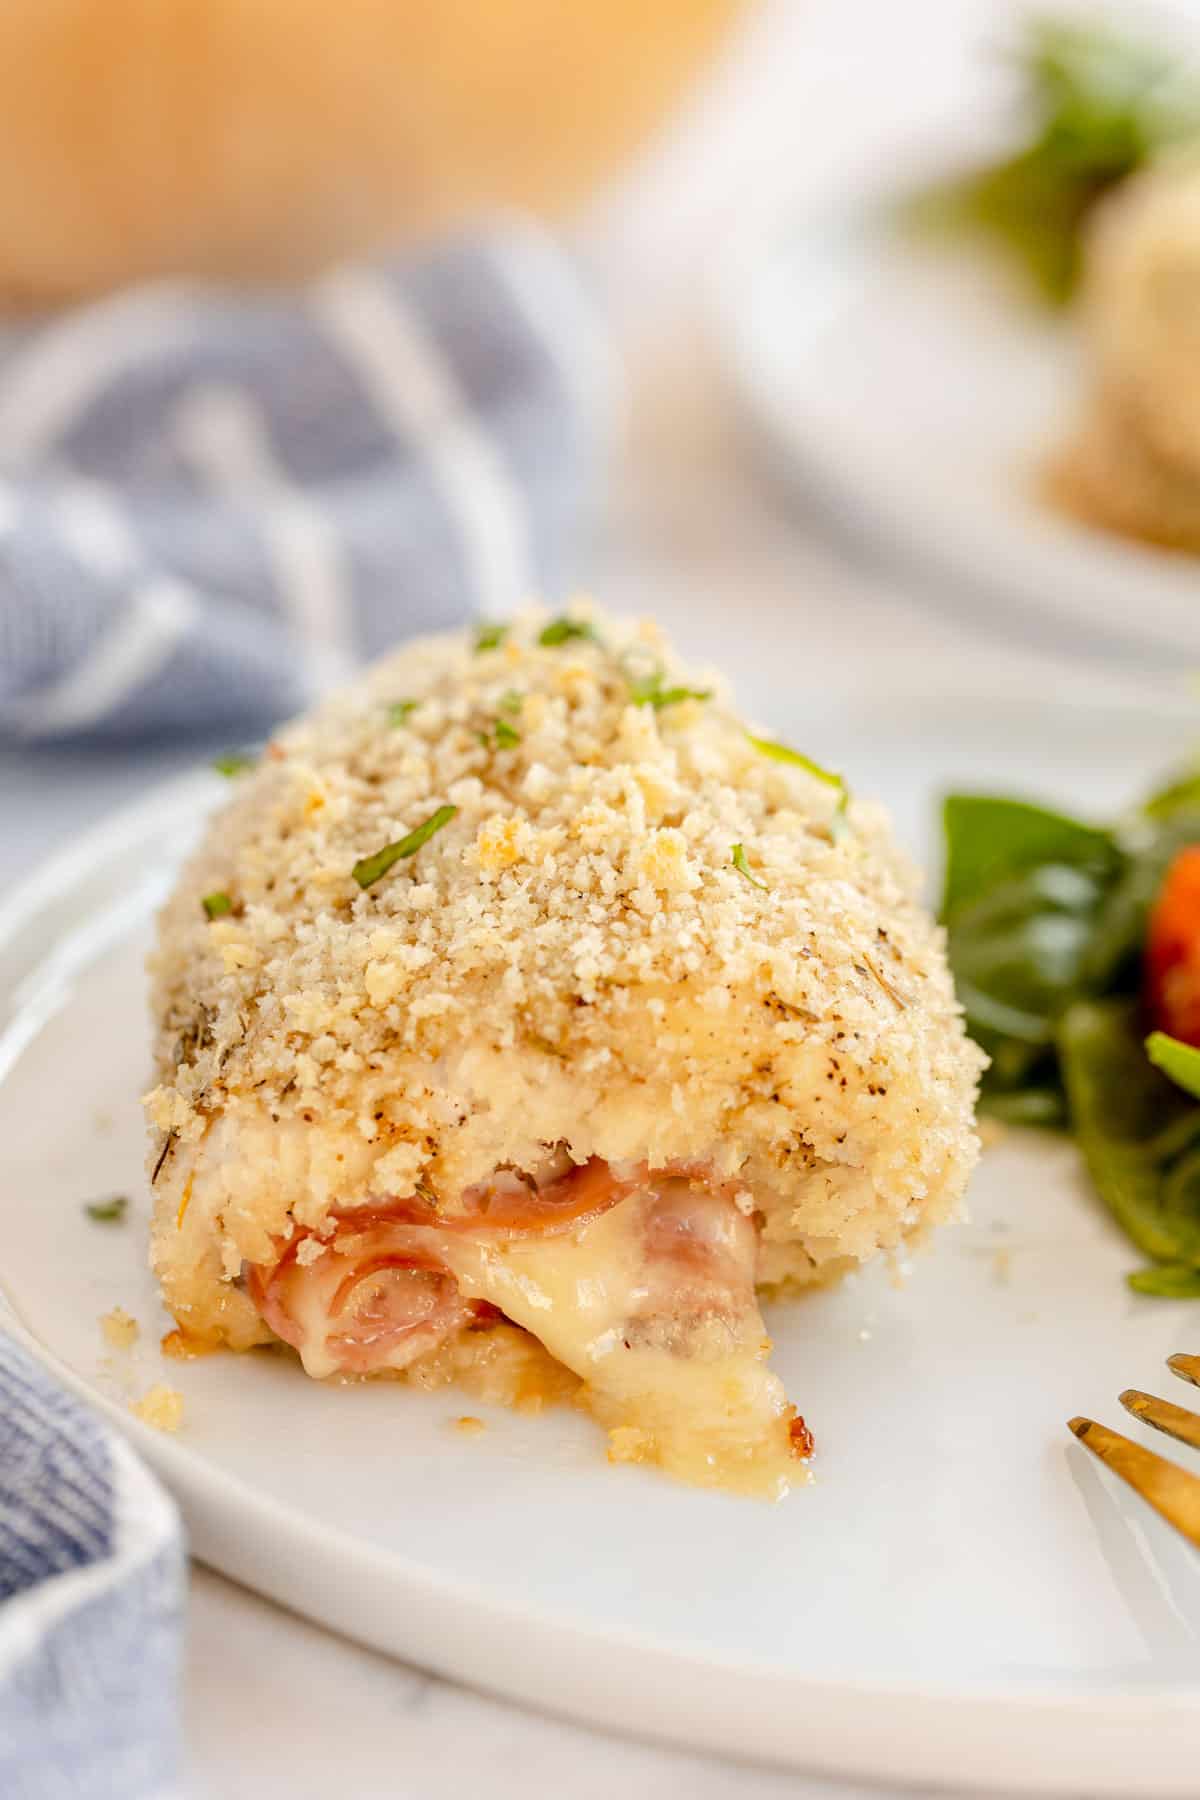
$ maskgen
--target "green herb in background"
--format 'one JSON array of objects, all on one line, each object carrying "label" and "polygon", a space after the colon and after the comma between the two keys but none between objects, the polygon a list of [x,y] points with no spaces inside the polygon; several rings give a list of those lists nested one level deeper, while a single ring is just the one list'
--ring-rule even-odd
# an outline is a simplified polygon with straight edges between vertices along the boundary
[{"label": "green herb in background", "polygon": [[633,704],[639,706],[648,705],[657,711],[691,699],[703,702],[711,698],[712,689],[701,690],[679,685],[667,687],[663,686],[663,670],[656,669],[649,673],[640,675],[628,675],[629,695]]},{"label": "green herb in background", "polygon": [[257,760],[246,753],[232,752],[216,758],[213,763],[214,771],[227,778],[231,779],[254,768]]},{"label": "green herb in background", "polygon": [[592,624],[586,620],[577,620],[565,615],[550,622],[543,628],[538,637],[538,643],[544,647],[557,647],[569,641],[576,640],[597,641],[597,635]]},{"label": "green herb in background", "polygon": [[117,1195],[105,1200],[88,1203],[84,1206],[85,1215],[94,1222],[105,1223],[120,1223],[124,1218],[129,1204],[127,1196]]},{"label": "green herb in background", "polygon": [[390,703],[387,708],[388,723],[394,727],[399,727],[405,724],[411,714],[420,703],[416,699],[404,698]]},{"label": "green herb in background", "polygon": [[1200,132],[1200,88],[1178,79],[1178,55],[1095,22],[1045,17],[1031,21],[1014,59],[1022,80],[1027,137],[1011,156],[930,189],[909,203],[904,214],[913,225],[958,233],[979,231],[1002,245],[1022,267],[1045,299],[1059,305],[1071,297],[1080,276],[1083,229],[1097,201],[1171,142]]},{"label": "green herb in background", "polygon": [[503,644],[509,633],[510,627],[503,623],[483,623],[477,627],[473,647],[476,654],[498,648]]},{"label": "green herb in background", "polygon": [[229,895],[224,892],[215,892],[202,897],[202,905],[205,913],[210,921],[226,916],[233,911],[233,904]]}]

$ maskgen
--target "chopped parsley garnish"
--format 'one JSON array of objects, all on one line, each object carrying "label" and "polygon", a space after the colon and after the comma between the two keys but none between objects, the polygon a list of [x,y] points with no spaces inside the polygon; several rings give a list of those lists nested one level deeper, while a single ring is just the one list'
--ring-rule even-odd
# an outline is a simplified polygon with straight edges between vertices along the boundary
[{"label": "chopped parsley garnish", "polygon": [[664,687],[661,668],[645,675],[628,677],[630,697],[634,704],[640,706],[648,705],[657,710],[674,705],[689,699],[704,701],[711,698],[712,689],[697,689],[679,685]]},{"label": "chopped parsley garnish", "polygon": [[503,644],[509,633],[510,627],[503,623],[483,623],[477,628],[473,646],[476,654],[498,648]]},{"label": "chopped parsley garnish", "polygon": [[764,891],[768,891],[768,884],[756,876],[749,867],[743,845],[739,843],[734,843],[731,848],[731,864],[750,884]]},{"label": "chopped parsley garnish", "polygon": [[207,895],[202,898],[202,906],[208,918],[214,920],[229,914],[233,909],[233,903],[228,893],[219,891]]},{"label": "chopped parsley garnish", "polygon": [[221,756],[215,759],[212,766],[217,773],[230,779],[250,770],[256,766],[256,759],[244,753],[232,752]]},{"label": "chopped parsley garnish", "polygon": [[782,743],[747,733],[749,741],[758,752],[772,760],[799,767],[815,778],[836,790],[838,794],[838,802],[833,824],[834,836],[838,835],[843,828],[850,795],[844,776],[821,765],[812,759]]},{"label": "chopped parsley garnish", "polygon": [[847,785],[842,775],[826,768],[807,756],[779,742],[747,734],[752,745],[762,754],[773,760],[800,767],[826,784],[836,788],[843,797],[848,797]]},{"label": "chopped parsley garnish", "polygon": [[395,727],[403,726],[411,714],[420,703],[415,699],[405,698],[389,703],[387,710],[388,723]]},{"label": "chopped parsley garnish", "polygon": [[573,619],[564,615],[547,624],[539,634],[538,643],[544,647],[556,647],[572,640],[583,640],[596,641],[596,632],[590,621]]},{"label": "chopped parsley garnish", "polygon": [[87,1203],[83,1209],[88,1218],[97,1223],[117,1223],[123,1220],[129,1204],[126,1195],[117,1195],[105,1200]]},{"label": "chopped parsley garnish", "polygon": [[500,712],[514,716],[520,713],[523,703],[523,695],[517,690],[509,688],[500,698],[498,705]]},{"label": "chopped parsley garnish", "polygon": [[411,857],[457,815],[458,807],[451,805],[444,805],[402,839],[385,846],[374,854],[357,862],[351,871],[353,878],[363,890],[370,887],[391,869],[396,862]]},{"label": "chopped parsley garnish", "polygon": [[479,742],[484,749],[510,749],[521,743],[521,734],[505,719],[496,719],[489,730],[481,730],[476,733]]}]

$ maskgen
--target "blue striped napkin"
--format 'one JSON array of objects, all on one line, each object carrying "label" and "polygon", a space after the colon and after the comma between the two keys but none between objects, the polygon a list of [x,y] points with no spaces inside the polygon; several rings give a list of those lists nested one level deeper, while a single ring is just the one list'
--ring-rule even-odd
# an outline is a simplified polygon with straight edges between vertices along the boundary
[{"label": "blue striped napkin", "polygon": [[594,483],[612,401],[612,368],[566,258],[532,226],[508,222],[410,261],[341,267],[299,291],[240,294],[178,282],[134,291],[0,338],[0,740],[130,739],[211,728],[251,732],[303,707],[322,688],[402,635],[455,623],[474,613],[502,613],[534,593],[555,595],[572,579],[577,527]]},{"label": "blue striped napkin", "polygon": [[182,1535],[174,1506],[127,1445],[55,1382],[9,1337],[0,1332],[0,1794],[7,1800],[162,1800],[176,1791],[178,1770],[178,1693],[184,1584]]}]

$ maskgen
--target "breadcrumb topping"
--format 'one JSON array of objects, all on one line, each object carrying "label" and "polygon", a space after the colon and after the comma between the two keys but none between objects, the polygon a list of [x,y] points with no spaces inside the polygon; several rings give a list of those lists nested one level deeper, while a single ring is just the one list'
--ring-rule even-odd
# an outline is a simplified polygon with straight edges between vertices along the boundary
[{"label": "breadcrumb topping", "polygon": [[[532,1168],[555,1142],[575,1156],[664,1163],[704,1159],[765,1215],[763,1279],[806,1280],[893,1244],[954,1211],[976,1152],[971,1116],[980,1058],[964,1035],[938,931],[918,902],[916,877],[875,805],[843,796],[827,779],[756,749],[718,674],[683,668],[655,625],[579,610],[595,633],[539,643],[548,615],[524,612],[497,646],[477,650],[473,633],[419,639],[390,656],[311,717],[283,730],[216,818],[163,913],[152,975],[159,1083],[147,1098],[157,1190],[155,1261],[179,1316],[236,1344],[269,1337],[233,1279],[295,1221],[322,1232],[332,1209],[420,1189],[452,1212],[462,1190],[505,1163]],[[364,889],[353,869],[410,835],[442,807],[455,812],[435,834]],[[210,918],[203,898],[227,893],[231,910]]]}]

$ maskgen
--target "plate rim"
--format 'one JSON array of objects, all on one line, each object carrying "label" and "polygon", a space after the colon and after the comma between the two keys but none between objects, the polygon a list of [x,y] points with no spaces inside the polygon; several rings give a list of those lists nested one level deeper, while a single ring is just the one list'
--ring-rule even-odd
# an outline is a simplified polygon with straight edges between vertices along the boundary
[{"label": "plate rim", "polygon": [[[779,378],[778,332],[761,333],[761,318],[780,309],[764,301],[786,263],[805,259],[813,268],[836,268],[862,252],[882,259],[889,237],[880,202],[896,195],[875,170],[815,200],[776,198],[749,211],[709,292],[710,313],[726,384],[744,424],[758,440],[770,475],[814,504],[819,519],[861,558],[864,543],[909,579],[924,576],[931,585],[926,597],[942,610],[951,606],[956,592],[973,597],[958,616],[999,636],[999,627],[985,605],[1002,602],[1032,629],[1058,641],[1070,632],[1073,649],[1111,658],[1120,653],[1144,671],[1162,671],[1181,655],[1200,658],[1200,559],[1155,549],[1052,514],[1032,515],[1028,532],[1009,529],[1003,510],[973,510],[963,527],[942,519],[934,532],[929,514],[909,498],[924,491],[915,476],[869,492],[826,447],[820,419],[806,412],[793,384]],[[1197,592],[1193,632],[1177,624],[1188,597],[1175,590],[1194,569]],[[1136,629],[1114,618],[1117,586],[1125,581],[1133,598]],[[949,263],[970,253],[947,246]],[[972,259],[984,267],[991,260],[982,249]]]}]

